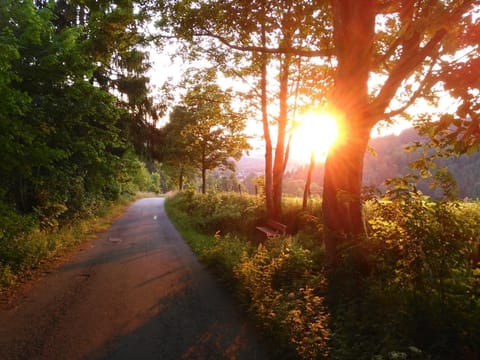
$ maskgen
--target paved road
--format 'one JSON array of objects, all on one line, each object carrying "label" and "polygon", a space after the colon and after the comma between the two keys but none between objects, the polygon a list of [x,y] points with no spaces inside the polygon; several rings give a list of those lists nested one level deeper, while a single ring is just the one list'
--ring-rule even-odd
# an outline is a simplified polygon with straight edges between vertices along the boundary
[{"label": "paved road", "polygon": [[0,359],[210,359],[267,359],[266,352],[252,330],[235,308],[231,299],[197,260],[168,219],[164,210],[164,198],[151,198],[137,201],[107,232],[63,266],[40,281],[26,294],[14,309],[0,310]]}]

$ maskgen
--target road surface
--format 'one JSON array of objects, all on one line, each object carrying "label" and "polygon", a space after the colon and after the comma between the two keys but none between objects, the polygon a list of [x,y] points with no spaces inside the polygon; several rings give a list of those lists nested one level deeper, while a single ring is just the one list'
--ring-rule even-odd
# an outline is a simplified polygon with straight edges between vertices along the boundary
[{"label": "road surface", "polygon": [[36,283],[22,298],[14,308],[0,310],[0,359],[163,359],[267,359],[267,353],[251,328],[236,309],[231,299],[197,260],[166,216],[163,198],[150,198],[137,201],[128,210],[107,232],[61,267]]}]

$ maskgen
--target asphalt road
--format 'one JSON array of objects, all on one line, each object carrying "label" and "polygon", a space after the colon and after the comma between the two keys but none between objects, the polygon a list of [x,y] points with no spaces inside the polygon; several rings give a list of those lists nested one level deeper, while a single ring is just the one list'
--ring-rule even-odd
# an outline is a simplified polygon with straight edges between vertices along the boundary
[{"label": "asphalt road", "polygon": [[119,220],[97,240],[62,266],[39,281],[25,294],[14,308],[0,310],[0,359],[182,359],[267,359],[267,353],[252,328],[237,310],[232,300],[196,258],[166,216],[163,198],[150,198],[136,201]]}]

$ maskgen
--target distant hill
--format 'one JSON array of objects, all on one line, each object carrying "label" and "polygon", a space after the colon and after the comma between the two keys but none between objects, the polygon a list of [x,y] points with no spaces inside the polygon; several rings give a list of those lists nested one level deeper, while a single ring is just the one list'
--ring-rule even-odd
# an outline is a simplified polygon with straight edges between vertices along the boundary
[{"label": "distant hill", "polygon": [[260,174],[264,172],[265,165],[265,161],[264,157],[256,156],[243,156],[237,163],[237,172],[247,174],[251,173]]},{"label": "distant hill", "polygon": [[[379,186],[385,179],[397,176],[402,176],[412,171],[408,165],[419,157],[419,153],[407,152],[403,151],[405,147],[423,139],[417,133],[415,129],[411,128],[404,131],[398,136],[393,135],[371,139],[370,146],[377,152],[376,158],[367,152],[365,158],[364,185],[374,185]],[[480,153],[476,153],[470,156],[466,155],[438,160],[437,163],[440,166],[447,166],[457,182],[460,198],[466,197],[476,199],[480,198]],[[433,191],[424,184],[420,184],[419,188],[425,193],[431,195],[435,195]]]},{"label": "distant hill", "polygon": [[[414,128],[410,128],[397,135],[391,135],[371,139],[369,144],[376,154],[374,157],[369,151],[365,156],[364,177],[363,181],[364,185],[372,185],[380,187],[386,179],[407,174],[411,172],[409,164],[418,158],[418,154],[404,151],[405,147],[422,140]],[[447,159],[440,160],[438,164],[447,166],[454,176],[458,185],[460,197],[476,199],[480,198],[480,153],[476,153],[470,156],[464,155]],[[290,170],[286,172],[284,180],[284,193],[292,195],[301,196],[308,165],[291,164]],[[237,164],[238,173],[245,177],[249,174],[262,174],[264,166],[264,157],[244,157]],[[312,188],[319,193],[323,179],[323,164],[319,164],[313,175],[313,183]],[[425,194],[436,195],[426,184],[420,184],[419,187]]]},{"label": "distant hill", "polygon": [[365,155],[364,172],[364,176],[363,181],[364,185],[371,185],[380,186],[386,179],[405,175],[411,172],[409,164],[419,157],[418,153],[406,152],[405,147],[411,145],[415,142],[422,140],[415,129],[410,128],[397,135],[390,135],[382,137],[377,137],[370,140],[369,145],[375,154],[374,156],[369,150]]}]

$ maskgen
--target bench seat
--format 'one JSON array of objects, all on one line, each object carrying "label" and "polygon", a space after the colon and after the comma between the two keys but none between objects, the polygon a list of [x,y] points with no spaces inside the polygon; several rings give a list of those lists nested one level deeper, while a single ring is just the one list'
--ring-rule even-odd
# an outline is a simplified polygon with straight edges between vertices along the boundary
[{"label": "bench seat", "polygon": [[266,235],[267,239],[278,235],[285,235],[287,227],[287,226],[283,224],[272,219],[268,219],[266,225],[261,226],[257,226],[256,229]]}]

